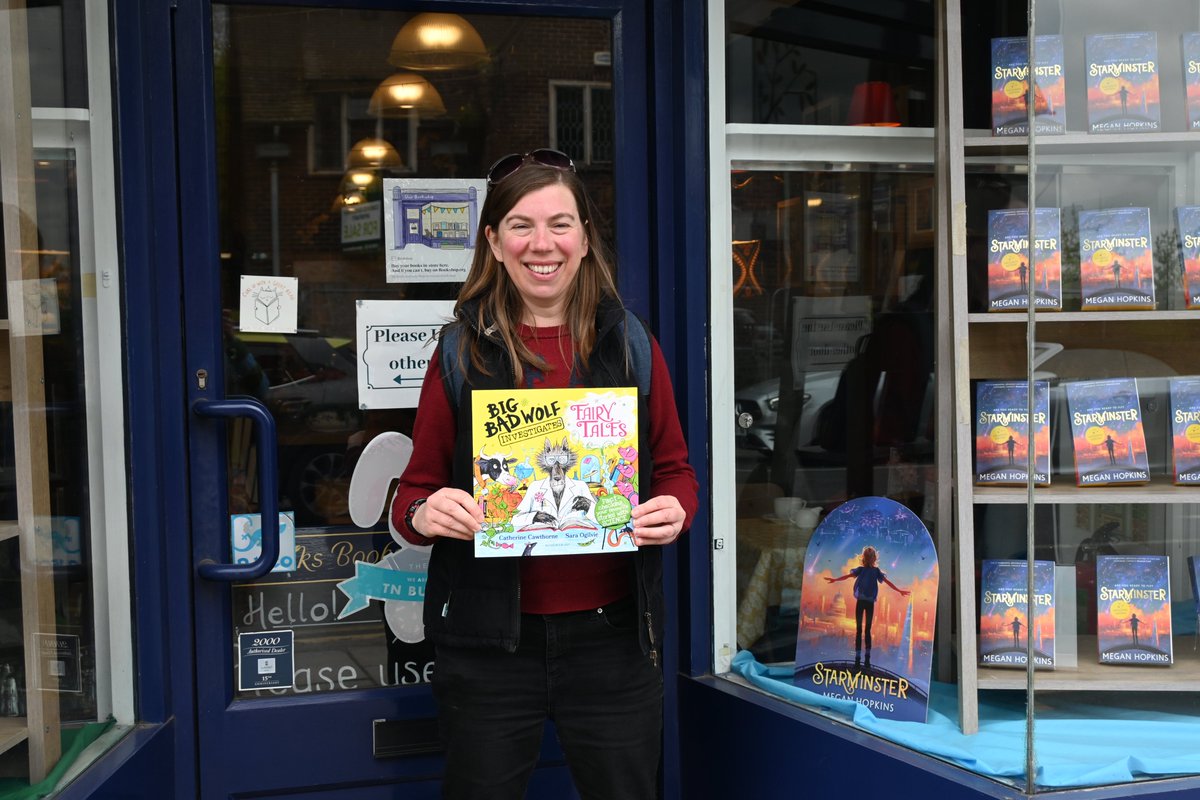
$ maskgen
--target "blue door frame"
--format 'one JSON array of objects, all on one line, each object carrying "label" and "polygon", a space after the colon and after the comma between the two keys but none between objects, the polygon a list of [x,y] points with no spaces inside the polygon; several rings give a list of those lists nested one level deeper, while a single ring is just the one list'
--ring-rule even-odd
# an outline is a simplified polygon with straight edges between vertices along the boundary
[{"label": "blue door frame", "polygon": [[[197,733],[213,714],[221,718],[214,729],[245,755],[226,765],[241,776],[217,784],[213,795],[327,785],[333,797],[393,796],[395,783],[410,783],[403,796],[434,796],[440,758],[376,761],[369,752],[370,719],[428,717],[434,710],[428,688],[388,689],[302,700],[238,702],[228,711],[230,661],[228,592],[206,585],[196,576],[193,549],[219,559],[223,523],[201,531],[194,508],[223,508],[224,483],[211,456],[212,471],[188,469],[198,449],[217,446],[194,438],[204,425],[189,415],[195,365],[212,363],[210,385],[220,386],[219,301],[215,275],[198,265],[217,263],[216,211],[208,2],[135,0],[113,4],[113,21],[126,324],[139,719],[147,726],[120,751],[123,765],[97,766],[94,791],[128,785],[151,797],[195,797],[206,765]],[[622,291],[632,307],[652,320],[672,368],[694,463],[707,493],[707,212],[705,175],[703,5],[684,1],[596,0],[535,5],[499,2],[437,3],[438,11],[608,17],[613,23],[618,148],[616,222]],[[672,627],[664,665],[668,675],[706,671],[709,645],[707,518],[701,514],[690,540],[668,559],[668,595],[677,624]],[[297,724],[316,719],[322,728],[346,733],[319,756],[340,769],[313,776],[296,771],[315,757],[290,735]],[[668,680],[666,796],[678,796],[677,681]],[[561,783],[552,778],[534,786],[540,796],[561,797]],[[213,309],[207,324],[197,315],[181,326],[185,307]],[[284,746],[262,752],[263,732],[276,731]],[[363,0],[343,5],[361,8],[395,8],[397,4]],[[70,792],[89,790],[85,779]],[[432,4],[404,3],[415,10]]]}]

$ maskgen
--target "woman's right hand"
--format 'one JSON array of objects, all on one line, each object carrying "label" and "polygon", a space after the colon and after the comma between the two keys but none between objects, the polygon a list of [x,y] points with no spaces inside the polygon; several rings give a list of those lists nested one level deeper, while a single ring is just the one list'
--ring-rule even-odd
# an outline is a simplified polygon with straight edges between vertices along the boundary
[{"label": "woman's right hand", "polygon": [[467,540],[473,540],[475,534],[484,524],[484,514],[472,496],[463,490],[452,488],[442,488],[430,496],[427,501],[418,508],[412,519],[412,524],[416,531],[427,538],[444,537]]}]

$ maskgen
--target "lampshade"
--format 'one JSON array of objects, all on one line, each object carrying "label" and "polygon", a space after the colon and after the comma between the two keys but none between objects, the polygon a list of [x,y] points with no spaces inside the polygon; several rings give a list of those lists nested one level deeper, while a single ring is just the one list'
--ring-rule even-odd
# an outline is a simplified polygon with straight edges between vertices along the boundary
[{"label": "lampshade", "polygon": [[427,79],[412,72],[397,72],[386,79],[374,90],[368,105],[368,113],[375,116],[395,116],[402,115],[415,111],[426,117],[438,116],[447,112],[444,103],[439,93]]},{"label": "lampshade", "polygon": [[856,84],[851,99],[847,121],[849,125],[897,127],[901,125],[896,109],[890,84],[883,81],[870,81]]},{"label": "lampshade", "polygon": [[389,63],[400,68],[429,71],[475,68],[487,63],[490,59],[482,39],[476,30],[462,16],[446,13],[422,13],[413,17],[403,26],[394,39],[388,58]]},{"label": "lampshade", "polygon": [[359,169],[380,168],[397,169],[403,167],[403,162],[401,157],[394,147],[387,140],[372,138],[364,138],[355,143],[347,156],[347,166],[351,169]]}]

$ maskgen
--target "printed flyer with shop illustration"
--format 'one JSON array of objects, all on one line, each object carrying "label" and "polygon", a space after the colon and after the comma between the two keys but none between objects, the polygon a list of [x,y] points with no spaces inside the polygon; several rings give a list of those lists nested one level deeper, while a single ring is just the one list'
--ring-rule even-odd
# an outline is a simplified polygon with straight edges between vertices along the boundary
[{"label": "printed flyer with shop illustration", "polygon": [[794,685],[821,695],[859,702],[880,718],[926,722],[935,629],[939,566],[932,539],[921,520],[905,506],[882,496],[852,499],[833,510],[815,530],[806,551],[794,674]]},{"label": "printed flyer with shop illustration", "polygon": [[636,387],[596,389],[546,389],[478,390],[472,393],[473,494],[484,513],[485,523],[474,539],[476,557],[539,556],[635,551],[630,511],[638,504],[639,478]]}]

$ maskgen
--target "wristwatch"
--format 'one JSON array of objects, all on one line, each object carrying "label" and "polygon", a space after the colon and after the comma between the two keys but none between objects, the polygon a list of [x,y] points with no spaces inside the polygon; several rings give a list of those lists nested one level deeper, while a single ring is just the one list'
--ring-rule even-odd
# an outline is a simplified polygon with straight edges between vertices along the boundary
[{"label": "wristwatch", "polygon": [[414,500],[407,509],[404,519],[405,523],[409,530],[422,537],[424,535],[414,527],[413,521],[415,514],[420,507],[427,502],[428,498],[422,497]]}]

